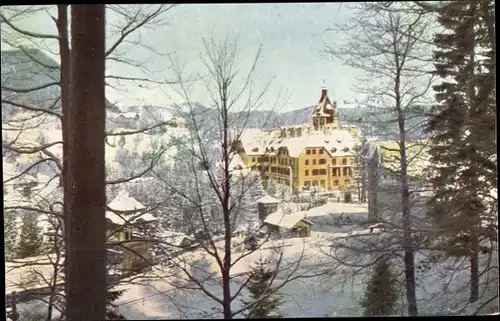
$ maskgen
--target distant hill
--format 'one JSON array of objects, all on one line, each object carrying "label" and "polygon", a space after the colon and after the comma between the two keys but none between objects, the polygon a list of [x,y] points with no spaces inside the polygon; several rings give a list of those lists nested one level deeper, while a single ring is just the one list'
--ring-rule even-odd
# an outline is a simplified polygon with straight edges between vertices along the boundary
[{"label": "distant hill", "polygon": [[[40,50],[36,49],[1,50],[1,75],[2,87],[13,88],[33,88],[59,81],[59,64]],[[353,124],[359,127],[364,134],[388,140],[397,139],[399,132],[398,125],[394,115],[386,110],[366,108],[358,105],[358,107],[350,108],[337,108],[337,114],[340,124]],[[248,116],[242,112],[232,113],[231,117],[233,125],[246,118],[245,127],[262,127],[267,130],[284,126],[311,123],[310,107],[303,108],[271,115],[269,111],[252,111]],[[108,102],[107,128],[112,129],[119,125],[115,123],[116,118],[123,112],[136,113],[140,116],[139,126],[145,126],[167,120],[173,116],[183,117],[189,125],[189,118],[182,114],[181,109],[170,106],[132,106],[121,109]],[[59,111],[60,105],[58,98],[61,90],[57,84],[45,88],[27,93],[17,94],[2,88],[2,98],[10,100],[17,103],[48,108]],[[217,120],[217,111],[200,103],[195,103],[196,116],[199,124],[207,130],[208,137],[216,129],[213,125]],[[425,117],[414,112],[407,114],[406,127],[409,131],[407,139],[421,139],[426,137],[422,130],[426,122]],[[2,104],[2,121],[8,120],[13,116],[17,109],[8,104]]]},{"label": "distant hill", "polygon": [[[393,140],[399,138],[399,129],[396,117],[393,113],[386,109],[375,109],[364,107],[356,108],[337,108],[337,116],[339,120],[340,126],[349,124],[356,125],[366,135],[375,136],[382,140]],[[246,123],[246,127],[254,127],[268,129],[272,129],[292,125],[307,124],[311,124],[311,117],[310,113],[313,106],[308,107],[281,113],[273,114],[267,111],[254,111],[249,114]],[[407,131],[407,139],[425,139],[427,136],[423,130],[426,123],[426,117],[419,112],[415,111],[406,113],[407,119],[405,123],[405,127]],[[216,109],[210,108],[197,102],[194,109],[199,117],[199,123],[206,123],[210,127],[217,120],[217,113]],[[232,113],[233,123],[237,119],[245,119],[248,115],[240,113]]]},{"label": "distant hill", "polygon": [[[18,104],[24,104],[41,108],[46,108],[55,111],[60,111],[60,86],[52,83],[58,83],[60,78],[59,71],[59,63],[47,55],[42,51],[35,48],[22,48],[24,49],[6,50],[0,51],[1,59],[1,69],[2,99],[8,100]],[[21,109],[15,107],[10,104],[6,104],[2,103],[2,121],[9,121],[13,115]],[[21,93],[16,93],[7,89],[34,89],[38,87],[45,87],[40,89]],[[115,112],[119,110],[107,100],[108,111]]]}]

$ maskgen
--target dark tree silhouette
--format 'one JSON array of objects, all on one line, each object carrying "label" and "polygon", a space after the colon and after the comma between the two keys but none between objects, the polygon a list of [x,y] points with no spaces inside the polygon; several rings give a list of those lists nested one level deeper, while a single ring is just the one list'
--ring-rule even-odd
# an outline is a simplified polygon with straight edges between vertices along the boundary
[{"label": "dark tree silhouette", "polygon": [[66,320],[104,320],[106,312],[107,277],[106,264],[105,173],[104,143],[105,137],[105,16],[104,5],[80,5],[71,7],[71,43],[70,64],[71,68],[70,79],[70,104],[68,172],[71,188],[68,198],[68,215],[67,220],[68,252],[66,256],[66,280],[67,284],[66,303]]}]

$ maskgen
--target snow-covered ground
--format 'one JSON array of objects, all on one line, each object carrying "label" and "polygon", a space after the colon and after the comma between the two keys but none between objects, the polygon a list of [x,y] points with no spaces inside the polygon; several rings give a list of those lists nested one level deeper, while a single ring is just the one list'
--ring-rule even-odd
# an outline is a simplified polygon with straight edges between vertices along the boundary
[{"label": "snow-covered ground", "polygon": [[[353,277],[355,269],[335,264],[322,251],[327,251],[327,247],[321,247],[313,238],[303,239],[298,238],[284,241],[276,241],[275,245],[283,248],[284,257],[289,261],[295,261],[305,249],[306,255],[300,265],[299,274],[309,275],[318,273],[318,276],[294,280],[287,284],[280,290],[285,302],[281,307],[281,314],[286,317],[361,316],[362,312],[359,303],[362,299],[367,273],[367,269]],[[209,298],[200,290],[192,290],[176,288],[173,283],[180,287],[179,281],[174,283],[164,270],[151,273],[146,276],[157,280],[144,280],[144,284],[124,287],[128,289],[117,302],[120,310],[126,317],[135,319],[220,317],[219,304]],[[467,308],[468,287],[462,285],[469,275],[466,269],[451,279],[454,266],[451,261],[444,261],[434,266],[431,270],[419,273],[418,296],[421,315],[440,315],[473,313],[477,305]],[[221,297],[221,285],[218,277],[218,268],[212,259],[198,251],[185,258],[187,262],[197,261],[190,266],[202,267],[197,274],[199,279],[213,278],[203,283],[206,288],[219,298]],[[233,274],[238,274],[248,271],[251,262],[255,261],[260,255],[269,256],[273,253],[269,248],[249,256],[240,264],[236,264]],[[233,284],[233,291],[237,290],[241,281],[235,280]],[[237,310],[242,306],[236,300],[233,304],[233,309]],[[401,316],[407,314],[402,298]],[[417,263],[425,258],[421,255],[417,255]],[[490,285],[489,292],[494,291],[495,287]],[[401,298],[405,297],[401,287]],[[281,284],[282,278],[275,285]],[[242,291],[244,297],[246,292]]]},{"label": "snow-covered ground", "polygon": [[[303,255],[296,275],[319,275],[307,278],[299,278],[286,284],[278,291],[283,295],[284,301],[280,311],[284,317],[361,316],[362,312],[359,303],[362,298],[368,270],[356,273],[357,268],[350,268],[339,264],[328,257],[328,247],[313,238],[298,238],[271,242],[260,250],[246,257],[234,265],[232,275],[241,275],[249,270],[249,266],[261,256],[269,258],[274,262],[279,251],[283,252],[284,261],[289,263],[296,262]],[[127,290],[116,302],[120,311],[126,318],[139,320],[152,319],[221,318],[220,305],[201,291],[179,269],[157,266],[150,272],[144,274],[142,278],[134,277],[133,283],[118,287]],[[480,303],[467,306],[468,290],[466,283],[468,276],[466,266],[457,272],[458,265],[451,260],[446,260],[435,264],[429,270],[417,272],[417,292],[419,303],[419,314],[424,315],[438,315],[469,314],[474,313]],[[183,255],[178,263],[197,278],[205,288],[218,298],[223,295],[219,276],[219,269],[214,259],[200,250]],[[484,300],[490,297],[485,292],[493,293],[498,289],[495,282],[483,280],[481,292]],[[233,294],[241,287],[242,278],[235,277],[232,283]],[[279,272],[275,285],[280,285],[290,271]],[[403,285],[402,284],[400,314],[406,315]],[[363,233],[369,234],[367,230],[362,231],[358,228],[355,233],[349,232],[332,235],[339,237]],[[233,310],[241,309],[241,303],[237,298],[233,303]],[[417,254],[416,261],[417,265],[426,258],[423,254]],[[401,260],[394,260],[397,270],[402,271]],[[247,297],[245,288],[240,294],[241,298]],[[489,276],[496,274],[498,280],[498,270],[492,270]],[[242,252],[236,251],[232,254],[237,257]],[[26,305],[21,305],[20,310],[25,309]]]},{"label": "snow-covered ground", "polygon": [[[341,264],[331,256],[333,247],[336,251],[336,257],[349,256],[347,248],[338,248],[338,244],[353,246],[363,244],[380,245],[388,234],[380,230],[371,231],[364,225],[354,221],[350,224],[338,224],[334,217],[366,217],[366,206],[362,204],[329,203],[307,211],[309,217],[316,220],[311,237],[269,241],[259,250],[236,262],[232,270],[232,292],[237,292],[252,264],[261,257],[270,259],[273,265],[282,252],[283,258],[282,266],[298,267],[294,275],[289,272],[293,269],[281,269],[273,286],[280,286],[287,277],[298,278],[285,284],[279,291],[285,301],[279,310],[284,317],[362,316],[362,310],[359,303],[364,295],[364,285],[371,271]],[[222,318],[219,303],[210,298],[189,279],[183,269],[193,275],[216,298],[222,298],[222,288],[220,280],[220,270],[215,259],[200,249],[173,258],[168,266],[158,265],[143,275],[133,277],[133,282],[127,284],[125,279],[118,288],[126,290],[115,303],[119,306],[119,312],[130,319]],[[417,291],[420,315],[465,315],[474,313],[482,302],[490,298],[498,288],[498,268],[494,268],[484,275],[481,282],[481,301],[472,305],[467,303],[469,292],[468,280],[469,276],[468,260],[438,259],[426,269],[417,268]],[[401,288],[399,315],[406,315],[404,287],[403,262],[399,257],[400,253],[396,249],[393,261],[395,271],[400,271]],[[245,287],[231,305],[234,311],[241,308],[241,299],[246,299],[247,293]],[[415,263],[417,267],[424,265],[430,253],[416,253]],[[12,291],[13,281],[10,276],[23,277],[24,272],[8,270],[6,275]],[[355,256],[356,263],[365,263],[373,258],[367,253]],[[243,253],[240,247],[233,249],[233,262]],[[221,257],[223,243],[219,240],[216,244]],[[481,255],[481,270],[485,265],[487,255]],[[497,262],[495,250],[491,262]],[[31,305],[20,305],[20,311]],[[483,313],[495,312],[491,308]],[[38,306],[39,311],[43,311],[43,307]]]}]

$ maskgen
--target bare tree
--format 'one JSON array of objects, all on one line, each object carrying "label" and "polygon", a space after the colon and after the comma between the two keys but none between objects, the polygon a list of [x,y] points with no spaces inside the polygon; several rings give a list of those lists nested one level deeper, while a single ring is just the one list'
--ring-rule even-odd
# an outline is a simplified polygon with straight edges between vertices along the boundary
[{"label": "bare tree", "polygon": [[347,35],[345,45],[327,47],[327,52],[340,59],[346,64],[362,72],[366,77],[360,79],[359,85],[355,88],[358,93],[363,94],[367,105],[377,108],[378,112],[390,111],[398,125],[399,133],[398,146],[400,168],[399,181],[402,217],[404,257],[405,267],[406,291],[409,315],[414,316],[418,314],[415,289],[414,254],[414,243],[412,235],[412,226],[410,196],[410,188],[408,178],[407,133],[409,129],[406,127],[407,113],[413,109],[424,104],[433,79],[428,73],[427,67],[425,62],[430,53],[428,47],[423,46],[424,42],[419,40],[429,37],[428,22],[422,13],[412,14],[390,11],[380,11],[370,3],[355,5],[352,18],[347,26],[339,26],[335,29]]},{"label": "bare tree", "polygon": [[[230,37],[219,40],[214,39],[204,40],[201,56],[207,73],[199,76],[204,82],[212,108],[205,110],[191,99],[190,88],[185,80],[183,66],[177,61],[173,62],[176,82],[180,85],[176,88],[187,103],[177,106],[187,119],[187,126],[190,131],[189,139],[181,151],[182,162],[171,170],[172,175],[177,172],[181,177],[166,177],[157,171],[157,176],[171,193],[180,196],[183,206],[193,209],[186,217],[187,223],[200,228],[199,250],[218,267],[219,273],[205,266],[198,266],[189,252],[184,255],[177,256],[169,261],[178,272],[175,287],[200,291],[219,305],[223,318],[230,319],[252,308],[258,300],[239,308],[235,308],[234,303],[239,300],[249,280],[246,273],[236,273],[234,268],[245,263],[245,259],[268,244],[269,236],[257,242],[254,248],[245,247],[240,240],[234,239],[234,233],[248,222],[251,216],[257,217],[255,210],[249,208],[249,191],[255,185],[258,175],[234,165],[234,160],[238,157],[239,149],[236,143],[247,126],[250,114],[263,106],[265,102],[264,98],[270,84],[266,82],[259,86],[256,78],[261,50],[260,47],[247,74],[239,73],[238,62],[238,40]],[[315,268],[301,266],[305,252],[291,262],[284,257],[282,249],[277,245],[273,269],[273,276],[263,297],[267,297],[297,278],[313,277],[319,273]],[[247,229],[247,236],[254,237],[261,226],[257,223]],[[271,104],[271,114],[276,111],[277,105]],[[214,286],[223,289],[220,297]],[[219,285],[214,284],[214,280],[220,279]]]},{"label": "bare tree", "polygon": [[[45,172],[49,177],[49,181],[59,178],[60,185],[66,188],[72,185],[63,183],[67,178],[66,174],[69,136],[67,126],[69,122],[69,113],[67,109],[69,96],[69,78],[70,54],[68,40],[68,30],[67,5],[52,6],[3,7],[0,16],[2,23],[2,43],[11,48],[6,51],[2,50],[2,73],[2,113],[7,116],[3,120],[3,153],[4,157],[16,159],[22,164],[15,171],[19,173],[9,181],[15,182],[38,172]],[[106,8],[112,17],[116,17],[107,29],[107,45],[105,57],[108,64],[119,64],[131,66],[142,72],[143,77],[131,77],[127,75],[106,73],[106,85],[112,88],[124,83],[132,84],[148,88],[169,82],[156,76],[144,66],[145,61],[135,61],[126,55],[134,47],[141,47],[154,55],[167,56],[169,53],[161,53],[141,42],[140,29],[165,25],[164,16],[175,5],[139,5],[131,6],[111,5]],[[106,183],[112,186],[131,181],[148,173],[158,162],[170,145],[164,146],[149,154],[135,168],[124,171],[120,177],[109,177]],[[67,202],[62,202],[62,195],[70,195],[67,189],[64,193],[55,192],[59,196],[49,202],[34,202],[25,205],[13,204],[10,208],[15,211],[23,210],[36,215],[42,214],[52,216],[59,224],[66,215],[61,211],[52,209],[59,202],[67,207]],[[20,27],[20,21],[35,15],[46,15],[49,23],[54,22],[56,34],[47,34]],[[168,126],[168,121],[158,119],[153,123],[131,130],[107,130],[106,136],[112,138],[120,136],[133,137],[157,128]],[[64,249],[58,248],[58,261],[53,263],[59,270],[64,260]],[[43,54],[41,50],[57,55],[60,61],[59,65]],[[64,274],[54,274],[54,279],[59,279]],[[111,111],[113,106],[107,102],[107,106]],[[54,133],[61,129],[59,136]],[[59,280],[49,282],[59,284]],[[62,224],[61,230],[67,231]],[[48,318],[52,317],[49,310]],[[53,50],[57,46],[59,51]],[[57,18],[53,15],[57,12]]]}]

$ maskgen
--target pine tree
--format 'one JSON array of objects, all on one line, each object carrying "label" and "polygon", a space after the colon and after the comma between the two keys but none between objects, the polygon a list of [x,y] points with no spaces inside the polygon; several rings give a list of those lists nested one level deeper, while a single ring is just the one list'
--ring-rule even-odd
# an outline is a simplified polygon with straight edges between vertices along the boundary
[{"label": "pine tree", "polygon": [[371,278],[368,282],[365,289],[364,299],[361,303],[361,307],[364,309],[363,316],[382,316],[394,314],[396,310],[397,301],[398,297],[397,292],[397,280],[392,272],[389,260],[385,259],[381,259],[375,264]]},{"label": "pine tree", "polygon": [[273,272],[268,267],[269,262],[261,258],[256,262],[255,262],[251,270],[247,287],[251,295],[251,301],[243,301],[244,306],[245,305],[253,304],[247,309],[247,318],[255,318],[280,317],[278,311],[279,308],[282,303],[282,299],[280,295],[275,292],[267,296],[266,295],[272,290],[268,287],[273,276]]},{"label": "pine tree", "polygon": [[107,299],[106,297],[107,303],[106,320],[126,320],[126,318],[121,314],[117,311],[116,306],[112,303],[115,301],[120,297],[122,296],[125,291],[126,290],[115,290],[113,284],[112,286],[108,286]]},{"label": "pine tree", "polygon": [[278,198],[282,197],[281,196],[279,193],[279,187],[277,182],[272,179],[271,178],[268,182],[267,187],[267,194],[268,194],[273,197]]},{"label": "pine tree", "polygon": [[[486,22],[489,15],[494,17],[494,1],[473,2],[451,2],[439,11],[438,21],[447,32],[436,34],[435,73],[443,79],[442,83],[434,87],[437,104],[433,109],[433,115],[426,130],[432,134],[431,162],[434,167],[434,174],[431,180],[435,194],[429,202],[429,214],[434,217],[453,245],[458,244],[470,253],[471,267],[471,302],[478,300],[478,254],[481,235],[489,234],[482,226],[482,221],[489,216],[496,199],[488,200],[492,190],[496,185],[496,159],[495,128],[496,104],[494,86],[495,76],[493,38],[489,35],[491,31]],[[457,238],[457,234],[465,237]]]},{"label": "pine tree", "polygon": [[38,224],[38,217],[32,213],[24,213],[22,219],[22,223],[20,235],[20,240],[18,248],[18,257],[23,258],[35,256],[40,254],[41,249],[42,245],[42,231]]},{"label": "pine tree", "polygon": [[17,246],[17,240],[18,230],[15,213],[10,211],[5,213],[4,214],[4,238],[5,260],[8,261],[16,258]]}]

